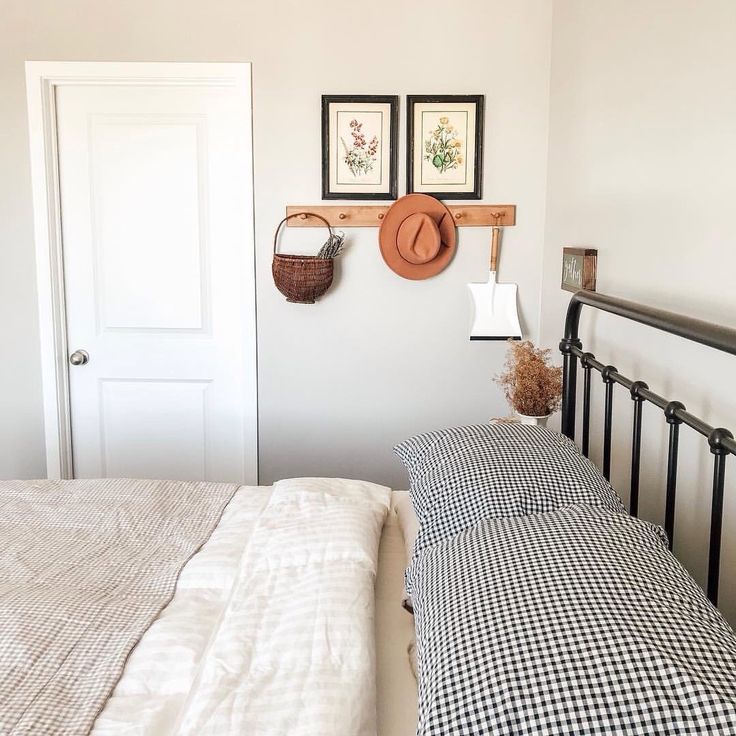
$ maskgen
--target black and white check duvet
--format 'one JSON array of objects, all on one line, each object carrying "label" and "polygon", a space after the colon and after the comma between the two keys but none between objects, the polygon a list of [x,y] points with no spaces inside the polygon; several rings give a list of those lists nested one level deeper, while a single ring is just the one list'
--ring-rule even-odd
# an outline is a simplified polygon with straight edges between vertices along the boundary
[{"label": "black and white check duvet", "polygon": [[[427,504],[441,503],[447,515],[424,514],[424,543],[418,543],[407,573],[407,588],[413,601],[419,658],[419,736],[477,735],[668,734],[736,734],[736,635],[667,548],[665,533],[655,525],[629,517],[611,497],[612,490],[601,478],[591,486],[592,500],[565,487],[570,467],[559,482],[560,494],[555,498],[553,481],[546,482],[546,509],[524,514],[518,506],[508,509],[491,500],[517,481],[530,493],[529,474],[543,478],[569,448],[550,433],[531,433],[540,453],[515,469],[502,462],[505,472],[501,487],[498,472],[491,481],[468,458],[483,444],[497,471],[505,439],[525,430],[480,431],[476,426],[450,443],[452,453],[464,460],[435,473],[431,468],[436,439],[419,445],[428,463],[416,462],[412,490],[425,479],[420,495]],[[481,480],[473,495],[469,475]],[[576,461],[576,467],[588,473],[589,467]],[[518,459],[519,448],[507,450]],[[546,469],[533,467],[546,459]]]}]

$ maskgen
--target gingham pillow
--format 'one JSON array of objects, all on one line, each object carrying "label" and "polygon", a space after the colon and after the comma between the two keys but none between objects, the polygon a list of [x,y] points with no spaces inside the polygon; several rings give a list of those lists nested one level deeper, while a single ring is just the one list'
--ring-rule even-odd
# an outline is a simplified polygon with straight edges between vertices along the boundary
[{"label": "gingham pillow", "polygon": [[668,549],[663,530],[643,521],[595,507],[576,506],[548,513],[508,519],[488,519],[439,544],[415,554],[406,577],[414,604],[419,666],[419,736],[496,734],[510,736],[568,736],[616,734],[736,735],[736,635]]},{"label": "gingham pillow", "polygon": [[481,519],[517,517],[546,512],[575,505],[599,506],[612,511],[626,513],[617,494],[592,463],[581,455],[574,443],[562,434],[545,428],[507,423],[458,427],[417,435],[397,445],[394,450],[408,470],[411,496],[421,527],[414,549],[415,554],[426,546],[456,534]]}]

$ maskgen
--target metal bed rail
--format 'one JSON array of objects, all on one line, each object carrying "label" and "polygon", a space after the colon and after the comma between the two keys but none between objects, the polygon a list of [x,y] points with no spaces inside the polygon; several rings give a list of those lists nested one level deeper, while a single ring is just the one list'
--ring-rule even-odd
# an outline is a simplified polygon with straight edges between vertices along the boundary
[{"label": "metal bed rail", "polygon": [[717,604],[719,583],[726,458],[736,454],[736,440],[728,429],[712,426],[689,412],[681,402],[663,397],[651,390],[645,382],[624,377],[614,366],[601,363],[592,353],[584,351],[579,335],[579,325],[583,305],[616,315],[736,356],[736,330],[689,317],[594,292],[580,291],[572,296],[567,312],[564,336],[559,345],[563,358],[562,432],[574,441],[576,426],[577,376],[578,361],[583,370],[582,451],[587,458],[590,447],[590,418],[592,371],[600,373],[605,389],[603,447],[603,475],[610,480],[614,388],[619,385],[629,392],[633,405],[630,493],[630,513],[637,517],[639,504],[643,403],[650,403],[662,410],[669,429],[664,528],[672,548],[674,531],[680,427],[685,425],[707,438],[714,462],[707,581],[707,594],[712,603]]}]

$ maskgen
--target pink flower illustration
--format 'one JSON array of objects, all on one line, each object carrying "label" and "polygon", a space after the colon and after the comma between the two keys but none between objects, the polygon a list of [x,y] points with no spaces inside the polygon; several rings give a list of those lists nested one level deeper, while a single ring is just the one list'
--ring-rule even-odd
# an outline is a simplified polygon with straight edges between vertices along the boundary
[{"label": "pink flower illustration", "polygon": [[349,124],[353,141],[352,146],[348,147],[344,139],[340,138],[344,151],[344,161],[353,176],[357,177],[369,173],[374,167],[377,157],[379,142],[379,138],[374,135],[368,144],[365,135],[362,131],[363,124],[356,119],[352,119]]}]

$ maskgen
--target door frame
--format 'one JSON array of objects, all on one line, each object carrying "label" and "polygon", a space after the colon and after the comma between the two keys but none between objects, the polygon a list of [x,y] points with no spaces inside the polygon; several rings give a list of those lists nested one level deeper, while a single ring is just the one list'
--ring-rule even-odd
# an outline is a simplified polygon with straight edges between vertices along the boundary
[{"label": "door frame", "polygon": [[[252,109],[251,63],[118,62],[27,61],[25,66],[34,222],[40,340],[47,477],[55,479],[74,478],[65,300],[56,114],[56,89],[64,85],[141,85],[234,86],[246,96]],[[245,393],[253,405],[246,407],[245,448],[245,467],[254,469],[254,477],[245,479],[250,484],[258,483],[258,432],[255,276],[255,232],[252,226],[243,245],[251,254],[254,266],[245,275],[253,300],[251,317],[246,319],[246,380],[250,383]],[[250,190],[244,198],[254,224],[252,118],[251,114],[245,132],[250,142]]]}]

